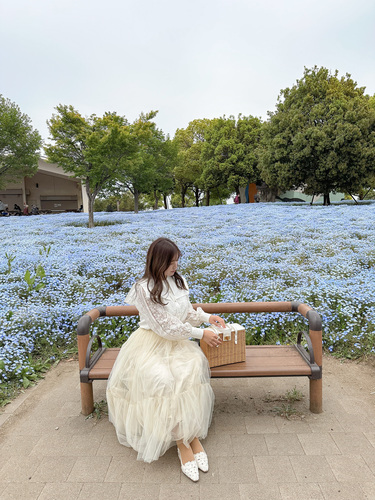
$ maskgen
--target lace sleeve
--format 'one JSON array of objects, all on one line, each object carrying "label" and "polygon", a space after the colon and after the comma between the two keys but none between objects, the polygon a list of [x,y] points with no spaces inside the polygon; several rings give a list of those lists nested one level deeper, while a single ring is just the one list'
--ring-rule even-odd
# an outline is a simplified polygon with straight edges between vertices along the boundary
[{"label": "lace sleeve", "polygon": [[189,309],[186,317],[186,321],[190,323],[191,325],[196,326],[200,326],[203,322],[209,323],[209,317],[212,316],[208,313],[205,313],[199,306],[196,311],[192,306],[190,302],[189,304]]},{"label": "lace sleeve", "polygon": [[147,296],[145,291],[141,285],[136,284],[135,288],[136,294],[136,299],[133,303],[138,308],[140,315],[144,316],[153,331],[159,335],[169,340],[180,340],[187,339],[191,337],[202,338],[203,330],[195,328],[194,329],[190,323],[183,323],[177,318],[168,313],[162,305],[152,302],[151,298]]}]

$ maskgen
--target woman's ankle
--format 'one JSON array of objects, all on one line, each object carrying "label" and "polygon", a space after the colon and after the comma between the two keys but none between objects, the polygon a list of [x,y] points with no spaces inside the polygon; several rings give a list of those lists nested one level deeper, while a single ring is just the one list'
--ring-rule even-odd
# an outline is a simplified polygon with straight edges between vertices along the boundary
[{"label": "woman's ankle", "polygon": [[193,454],[195,454],[199,453],[203,451],[204,453],[204,449],[198,438],[197,437],[193,439],[193,440],[190,444],[191,448],[193,452]]},{"label": "woman's ankle", "polygon": [[194,461],[194,453],[191,447],[186,447],[183,443],[182,441],[176,443],[180,453],[182,464],[184,464],[191,461]]}]

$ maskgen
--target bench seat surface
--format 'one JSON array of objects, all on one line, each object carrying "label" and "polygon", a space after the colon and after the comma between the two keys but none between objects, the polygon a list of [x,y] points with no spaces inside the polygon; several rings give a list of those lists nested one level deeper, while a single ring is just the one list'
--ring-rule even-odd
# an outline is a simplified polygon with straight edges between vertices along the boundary
[{"label": "bench seat surface", "polygon": [[[312,373],[310,367],[294,346],[279,346],[272,345],[268,346],[246,346],[246,361],[239,363],[217,367],[211,369],[211,377],[215,378],[232,377],[251,377],[274,376],[308,376]],[[98,379],[107,379],[120,349],[118,348],[108,348],[102,355],[93,368],[89,371],[89,379],[93,380]]]}]

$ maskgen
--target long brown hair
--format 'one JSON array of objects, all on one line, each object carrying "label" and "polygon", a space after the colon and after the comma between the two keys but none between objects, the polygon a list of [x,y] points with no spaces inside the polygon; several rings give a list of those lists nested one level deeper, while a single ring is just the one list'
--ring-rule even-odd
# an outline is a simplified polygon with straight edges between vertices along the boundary
[{"label": "long brown hair", "polygon": [[[159,238],[150,245],[147,254],[145,271],[142,279],[146,279],[152,301],[159,304],[164,305],[161,296],[163,289],[163,284],[166,280],[165,273],[174,258],[180,258],[181,252],[177,246],[177,245],[167,238]],[[186,287],[183,279],[176,271],[172,277],[179,289],[186,289]],[[154,284],[153,287],[150,291],[150,283]]]}]

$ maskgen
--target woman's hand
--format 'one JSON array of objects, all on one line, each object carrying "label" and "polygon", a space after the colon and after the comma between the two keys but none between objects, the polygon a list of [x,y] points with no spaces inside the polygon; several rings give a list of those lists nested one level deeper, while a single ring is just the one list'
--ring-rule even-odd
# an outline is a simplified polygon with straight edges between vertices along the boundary
[{"label": "woman's hand", "polygon": [[209,319],[209,322],[214,325],[217,326],[221,326],[219,327],[225,328],[226,325],[225,324],[224,320],[220,317],[216,315],[211,315]]},{"label": "woman's hand", "polygon": [[218,347],[222,342],[222,340],[217,333],[207,329],[204,329],[203,334],[202,340],[212,347]]}]

